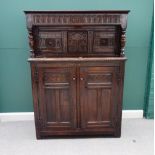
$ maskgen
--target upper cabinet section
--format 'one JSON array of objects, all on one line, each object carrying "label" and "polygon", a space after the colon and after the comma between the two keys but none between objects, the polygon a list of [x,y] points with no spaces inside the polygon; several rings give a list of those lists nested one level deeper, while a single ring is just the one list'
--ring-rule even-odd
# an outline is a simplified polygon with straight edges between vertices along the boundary
[{"label": "upper cabinet section", "polygon": [[27,22],[27,26],[29,34],[29,42],[31,49],[32,57],[69,57],[76,56],[74,57],[82,56],[87,57],[96,56],[124,56],[125,38],[125,33],[127,25],[127,15],[129,11],[25,11]]}]

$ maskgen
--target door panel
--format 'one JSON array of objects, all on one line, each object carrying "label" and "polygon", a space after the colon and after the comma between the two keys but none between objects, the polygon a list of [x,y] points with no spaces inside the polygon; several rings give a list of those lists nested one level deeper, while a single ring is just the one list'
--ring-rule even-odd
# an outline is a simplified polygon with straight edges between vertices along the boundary
[{"label": "door panel", "polygon": [[80,70],[80,96],[81,114],[81,118],[82,122],[81,123],[82,128],[92,128],[97,127],[101,128],[108,127],[113,128],[115,124],[115,120],[114,118],[116,115],[117,110],[116,107],[117,102],[116,91],[118,86],[116,83],[115,71],[115,67],[81,67]]},{"label": "door panel", "polygon": [[62,90],[60,87],[60,90],[56,89],[54,90],[46,89],[45,92],[45,99],[47,115],[47,123],[54,122],[56,123],[57,121],[59,122],[66,123],[70,123],[71,116],[70,113],[69,108],[70,110],[69,98],[70,94],[69,96],[68,90]]},{"label": "door panel", "polygon": [[76,127],[76,85],[75,74],[76,72],[74,68],[62,68],[64,67],[59,68],[55,68],[49,67],[51,68],[40,68],[39,71],[39,96],[41,107],[41,114],[42,118],[46,118],[42,120],[42,122],[44,127],[47,128],[57,129],[57,130],[65,128],[71,129]]}]

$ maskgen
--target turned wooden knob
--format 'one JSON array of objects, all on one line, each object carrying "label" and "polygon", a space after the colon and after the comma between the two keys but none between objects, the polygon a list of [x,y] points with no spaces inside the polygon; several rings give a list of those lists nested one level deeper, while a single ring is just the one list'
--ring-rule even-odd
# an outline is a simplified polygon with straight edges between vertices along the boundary
[{"label": "turned wooden knob", "polygon": [[84,80],[81,76],[80,80],[83,81]]}]

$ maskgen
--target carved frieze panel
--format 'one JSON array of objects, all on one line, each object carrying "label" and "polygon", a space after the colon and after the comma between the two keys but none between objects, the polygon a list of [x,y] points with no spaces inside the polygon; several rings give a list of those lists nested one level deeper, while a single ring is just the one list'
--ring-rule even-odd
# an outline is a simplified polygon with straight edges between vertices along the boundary
[{"label": "carved frieze panel", "polygon": [[103,32],[97,31],[99,32],[94,32],[94,36],[93,39],[94,37],[93,46],[93,52],[114,52],[114,48],[115,44],[114,45],[115,41],[115,33],[113,32]]},{"label": "carved frieze panel", "polygon": [[49,72],[45,72],[44,75],[44,82],[47,83],[57,83],[68,82],[69,81],[68,74],[66,73],[57,73]]},{"label": "carved frieze panel", "polygon": [[35,14],[31,15],[27,14],[28,18],[31,19],[28,26],[29,28],[33,26],[32,25],[66,25],[85,24],[117,24],[121,24],[123,16],[124,15],[118,14],[71,14],[73,15],[69,14]]},{"label": "carved frieze panel", "polygon": [[84,53],[88,51],[88,32],[86,31],[70,31],[72,32],[68,32],[68,52],[82,52]]},{"label": "carved frieze panel", "polygon": [[97,74],[88,74],[87,78],[88,84],[96,83],[97,85],[97,83],[106,84],[112,84],[112,74],[111,73],[107,73],[103,74],[99,73]]}]

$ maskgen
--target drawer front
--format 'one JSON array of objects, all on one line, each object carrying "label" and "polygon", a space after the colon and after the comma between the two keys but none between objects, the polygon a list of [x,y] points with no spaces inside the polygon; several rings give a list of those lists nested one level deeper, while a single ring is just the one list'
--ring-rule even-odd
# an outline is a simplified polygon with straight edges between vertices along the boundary
[{"label": "drawer front", "polygon": [[119,35],[117,32],[118,27],[112,26],[108,26],[110,27],[104,26],[99,26],[93,27],[89,26],[83,26],[81,27],[57,27],[59,28],[53,27],[39,27],[35,28],[35,46],[36,50],[35,50],[37,55],[54,56],[106,56],[116,56],[118,52],[119,42]]}]

